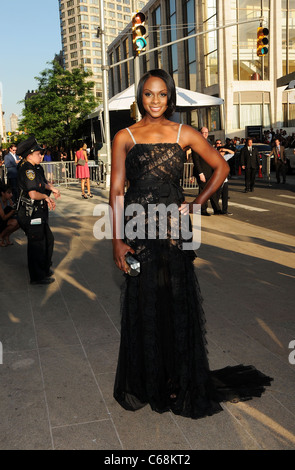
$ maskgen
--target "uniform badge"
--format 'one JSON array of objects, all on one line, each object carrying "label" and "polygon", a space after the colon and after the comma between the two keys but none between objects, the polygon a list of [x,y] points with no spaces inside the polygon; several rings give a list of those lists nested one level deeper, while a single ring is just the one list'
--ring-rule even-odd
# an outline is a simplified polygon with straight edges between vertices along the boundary
[{"label": "uniform badge", "polygon": [[35,178],[35,172],[32,170],[27,170],[26,173],[27,178],[31,181],[33,181]]}]

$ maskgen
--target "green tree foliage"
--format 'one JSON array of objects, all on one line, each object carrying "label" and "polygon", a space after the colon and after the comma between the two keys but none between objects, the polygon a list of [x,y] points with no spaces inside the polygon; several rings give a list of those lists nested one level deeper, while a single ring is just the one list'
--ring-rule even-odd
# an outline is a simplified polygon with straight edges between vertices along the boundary
[{"label": "green tree foliage", "polygon": [[38,82],[38,87],[35,94],[28,99],[23,101],[25,106],[22,113],[23,117],[20,123],[20,129],[24,130],[27,134],[34,134],[39,142],[45,143],[51,146],[61,143],[66,147],[80,137],[77,133],[79,127],[97,104],[96,100],[93,93],[94,82],[90,81],[91,73],[86,71],[82,68],[77,68],[70,72],[62,68],[58,63],[53,61],[52,68],[43,70],[39,77],[35,77]]}]

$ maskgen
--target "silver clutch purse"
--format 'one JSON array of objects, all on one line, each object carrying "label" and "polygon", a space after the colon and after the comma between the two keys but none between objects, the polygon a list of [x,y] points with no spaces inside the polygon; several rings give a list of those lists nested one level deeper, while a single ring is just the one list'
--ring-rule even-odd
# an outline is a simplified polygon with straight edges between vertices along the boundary
[{"label": "silver clutch purse", "polygon": [[130,253],[128,253],[125,258],[126,262],[128,266],[128,270],[127,273],[131,276],[133,277],[139,275],[140,273],[140,262],[133,257]]}]

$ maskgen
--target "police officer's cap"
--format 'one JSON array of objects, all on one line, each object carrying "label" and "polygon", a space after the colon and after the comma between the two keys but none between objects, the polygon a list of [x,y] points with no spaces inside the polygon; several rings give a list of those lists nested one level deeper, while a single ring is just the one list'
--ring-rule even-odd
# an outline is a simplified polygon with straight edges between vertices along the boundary
[{"label": "police officer's cap", "polygon": [[44,151],[43,147],[38,143],[34,135],[23,141],[18,144],[16,153],[17,155],[23,157],[21,158],[26,158],[27,156],[35,151]]}]

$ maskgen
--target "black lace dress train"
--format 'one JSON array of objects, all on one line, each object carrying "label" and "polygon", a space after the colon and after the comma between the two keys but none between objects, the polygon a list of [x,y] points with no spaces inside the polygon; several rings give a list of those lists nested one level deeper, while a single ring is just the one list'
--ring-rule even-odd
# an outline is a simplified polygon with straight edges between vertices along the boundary
[{"label": "black lace dress train", "polygon": [[[251,366],[240,365],[213,371],[209,370],[206,346],[204,313],[202,307],[202,299],[193,263],[196,254],[191,250],[183,250],[183,241],[181,235],[176,239],[170,236],[175,221],[172,216],[168,218],[166,238],[148,236],[148,209],[154,204],[181,204],[184,199],[179,185],[185,160],[185,153],[179,144],[165,144],[135,144],[126,157],[126,172],[130,185],[125,196],[125,208],[135,203],[139,213],[142,206],[145,219],[145,233],[140,237],[127,235],[125,241],[134,249],[141,264],[141,274],[136,277],[125,276],[121,300],[121,341],[114,390],[114,398],[127,410],[136,410],[147,404],[154,410],[160,413],[170,410],[176,414],[196,419],[214,414],[222,410],[220,402],[232,400],[247,400],[255,396],[260,396],[272,380]],[[125,229],[132,220],[132,216],[125,215]],[[134,230],[139,227],[133,224]]]}]

